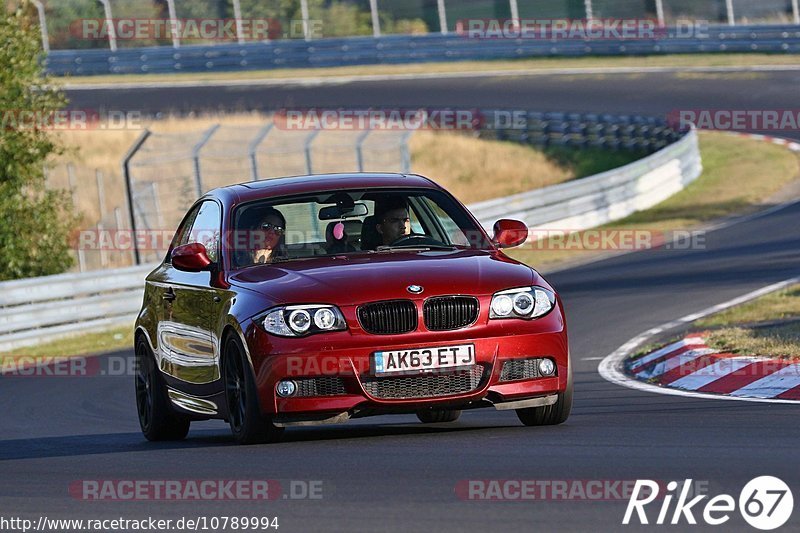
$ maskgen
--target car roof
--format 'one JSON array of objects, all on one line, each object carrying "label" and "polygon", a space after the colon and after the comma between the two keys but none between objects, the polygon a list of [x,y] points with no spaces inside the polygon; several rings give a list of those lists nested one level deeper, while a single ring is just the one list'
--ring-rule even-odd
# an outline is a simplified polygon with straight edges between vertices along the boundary
[{"label": "car roof", "polygon": [[267,179],[253,182],[246,182],[219,188],[206,193],[205,197],[214,197],[232,204],[236,204],[252,200],[267,198],[345,189],[371,188],[386,187],[405,187],[441,189],[441,187],[426,177],[415,174],[387,173],[339,173],[335,174],[319,174]]}]

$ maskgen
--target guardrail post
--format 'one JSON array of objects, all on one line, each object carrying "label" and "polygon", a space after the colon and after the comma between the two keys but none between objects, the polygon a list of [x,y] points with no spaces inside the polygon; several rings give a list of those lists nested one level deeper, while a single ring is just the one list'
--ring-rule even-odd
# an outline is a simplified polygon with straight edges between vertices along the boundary
[{"label": "guardrail post", "polygon": [[371,20],[372,20],[373,34],[375,38],[381,37],[381,32],[379,15],[378,11],[377,0],[370,0]]},{"label": "guardrail post", "polygon": [[175,48],[180,48],[180,41],[178,23],[175,5],[175,0],[167,0],[169,14],[170,24],[170,32],[172,36],[173,46]]},{"label": "guardrail post", "polygon": [[665,15],[663,3],[663,0],[656,0],[656,8],[658,23],[660,27],[666,26]]},{"label": "guardrail post", "polygon": [[117,52],[117,42],[116,29],[113,18],[110,0],[99,0],[103,5],[106,22],[110,50],[113,52]]},{"label": "guardrail post", "polygon": [[442,34],[448,34],[448,29],[446,13],[445,0],[437,0],[438,13],[440,24],[440,30]]},{"label": "guardrail post", "polygon": [[232,0],[234,12],[235,23],[236,27],[237,39],[238,44],[242,45],[245,41],[243,33],[243,27],[241,9],[240,0]]},{"label": "guardrail post", "polygon": [[415,130],[407,130],[403,135],[401,139],[401,144],[400,148],[401,152],[401,170],[403,173],[407,173],[411,172],[411,163],[410,150],[408,144],[410,138],[414,131]]},{"label": "guardrail post", "polygon": [[310,32],[310,27],[309,20],[310,18],[309,13],[308,0],[301,0],[301,9],[302,23],[304,39],[307,41],[311,41]]},{"label": "guardrail post", "polygon": [[251,168],[251,181],[259,181],[260,177],[259,177],[257,157],[257,149],[258,147],[268,135],[274,126],[274,122],[265,126],[258,132],[256,136],[250,144],[248,150]]},{"label": "guardrail post", "polygon": [[736,24],[733,4],[733,0],[726,0],[726,8],[728,23],[731,26],[735,26]]},{"label": "guardrail post", "polygon": [[322,130],[316,129],[306,138],[304,148],[306,167],[306,173],[309,175],[313,174],[313,170],[311,150],[313,141]]},{"label": "guardrail post", "polygon": [[194,167],[194,175],[197,194],[198,198],[203,195],[204,189],[202,181],[200,162],[199,156],[202,149],[207,143],[219,128],[220,124],[215,124],[206,131],[200,141],[196,144],[194,146],[192,150],[192,156]]},{"label": "guardrail post", "polygon": [[363,145],[369,135],[370,135],[371,131],[368,127],[364,132],[359,135],[356,141],[356,151],[357,167],[359,172],[364,172],[363,147]]},{"label": "guardrail post", "polygon": [[792,6],[793,18],[794,24],[800,25],[800,6],[798,0],[792,0]]},{"label": "guardrail post", "polygon": [[37,10],[38,14],[43,49],[46,54],[50,52],[49,40],[49,36],[46,21],[45,9],[43,3],[39,0],[32,0]]},{"label": "guardrail post", "polygon": [[137,265],[141,264],[141,259],[136,236],[136,223],[131,175],[130,172],[130,161],[141,148],[152,133],[146,128],[129,149],[122,160],[122,170],[125,183],[129,217],[131,225],[133,248],[134,263]]}]

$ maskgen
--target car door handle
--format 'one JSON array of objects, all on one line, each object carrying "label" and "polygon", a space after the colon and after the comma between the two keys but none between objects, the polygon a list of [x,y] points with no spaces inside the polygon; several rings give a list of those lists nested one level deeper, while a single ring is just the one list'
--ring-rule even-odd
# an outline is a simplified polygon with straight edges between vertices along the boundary
[{"label": "car door handle", "polygon": [[172,302],[176,299],[176,295],[172,287],[169,287],[163,295],[162,293],[162,299],[166,301]]}]

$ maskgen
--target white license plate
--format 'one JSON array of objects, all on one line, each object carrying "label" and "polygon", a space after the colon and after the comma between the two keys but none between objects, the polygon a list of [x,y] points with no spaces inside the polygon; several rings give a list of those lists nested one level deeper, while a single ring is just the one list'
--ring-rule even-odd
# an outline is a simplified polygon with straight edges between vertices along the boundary
[{"label": "white license plate", "polygon": [[419,348],[404,350],[381,351],[374,353],[374,369],[376,375],[400,372],[410,372],[432,370],[473,365],[476,363],[474,345],[459,345],[455,346],[424,348]]}]

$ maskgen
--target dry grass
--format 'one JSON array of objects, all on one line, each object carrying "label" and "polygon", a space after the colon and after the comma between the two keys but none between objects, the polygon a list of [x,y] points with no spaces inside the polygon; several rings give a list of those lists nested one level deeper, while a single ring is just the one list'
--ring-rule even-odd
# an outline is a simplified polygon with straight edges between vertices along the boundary
[{"label": "dry grass", "polygon": [[[166,151],[180,147],[184,150],[198,140],[203,131],[216,124],[223,124],[203,154],[218,153],[203,160],[206,189],[249,180],[249,164],[244,151],[248,144],[240,139],[251,139],[270,118],[260,114],[239,114],[167,119],[143,122],[140,129],[117,131],[69,131],[60,133],[62,139],[70,148],[69,152],[57,161],[57,167],[50,174],[49,182],[52,187],[69,188],[65,162],[72,161],[76,168],[75,204],[84,215],[87,226],[99,220],[98,191],[93,168],[103,172],[107,212],[117,206],[124,207],[125,191],[120,168],[122,156],[146,126],[155,134],[147,146],[157,143]],[[503,196],[566,181],[625,164],[637,157],[627,153],[612,154],[596,151],[561,153],[543,151],[509,142],[483,140],[457,133],[419,131],[411,137],[412,170],[430,177],[447,188],[466,203]],[[360,131],[332,131],[321,134],[314,142],[314,172],[348,171],[356,168],[354,145]],[[308,132],[273,131],[270,135],[270,149],[294,149],[294,153],[267,161],[268,154],[262,156],[270,176],[299,174],[304,172],[305,161],[298,147]],[[138,170],[137,179],[163,179],[189,172],[189,162],[185,160],[174,165]],[[397,143],[398,134],[374,132],[365,146],[366,164],[369,170],[384,170],[380,159],[369,160],[370,147],[384,142]],[[393,157],[399,163],[399,153]],[[380,136],[394,135],[392,139]]]},{"label": "dry grass", "polygon": [[[685,189],[652,208],[633,214],[625,219],[600,227],[605,230],[622,229],[649,230],[668,233],[673,231],[694,229],[718,218],[755,211],[764,207],[769,198],[798,177],[798,156],[782,147],[762,142],[715,132],[702,132],[699,137],[704,169],[703,174]],[[537,243],[537,249],[511,250],[509,255],[545,271],[615,252],[604,251],[567,249],[552,241]],[[579,237],[586,232],[578,232]]]},{"label": "dry grass", "polygon": [[110,352],[123,349],[127,349],[133,346],[133,324],[129,326],[115,328],[103,332],[82,334],[68,337],[36,346],[17,349],[9,352],[0,352],[0,367],[10,363],[19,358],[69,357],[91,355]]},{"label": "dry grass", "polygon": [[743,356],[768,356],[782,358],[800,358],[800,323],[795,322],[778,326],[759,328],[730,327],[711,331],[707,337],[709,346],[728,352]]},{"label": "dry grass", "polygon": [[65,82],[71,84],[156,82],[163,81],[196,81],[311,78],[339,76],[408,74],[424,73],[473,72],[484,70],[541,70],[571,68],[632,67],[704,67],[787,65],[800,65],[800,60],[797,56],[788,54],[680,54],[637,57],[544,58],[511,60],[450,62],[418,64],[354,66],[345,67],[304,69],[280,69],[236,72],[167,74],[70,77],[60,78]]},{"label": "dry grass", "polygon": [[792,287],[766,295],[747,303],[729,309],[693,323],[695,328],[704,328],[735,325],[780,320],[800,319],[800,284]]}]

